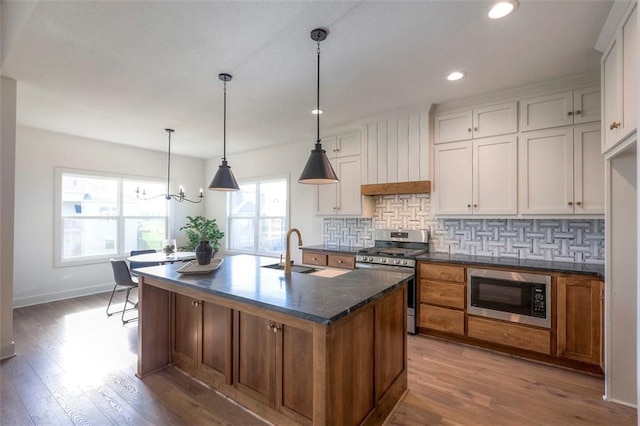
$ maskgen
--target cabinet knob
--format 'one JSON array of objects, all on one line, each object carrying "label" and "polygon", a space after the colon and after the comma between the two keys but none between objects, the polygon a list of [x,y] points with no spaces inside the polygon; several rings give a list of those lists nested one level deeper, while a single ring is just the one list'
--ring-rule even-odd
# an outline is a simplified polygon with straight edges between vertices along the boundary
[{"label": "cabinet knob", "polygon": [[197,307],[198,306],[200,305],[200,302],[198,301],[192,301],[192,305]]},{"label": "cabinet knob", "polygon": [[621,123],[619,122],[613,122],[610,126],[610,130],[616,129],[620,127]]},{"label": "cabinet knob", "polygon": [[478,129],[477,127],[476,127],[474,127],[474,131],[476,131],[477,133]]},{"label": "cabinet knob", "polygon": [[475,209],[476,208],[478,207],[478,204],[475,204],[473,205]]},{"label": "cabinet knob", "polygon": [[341,149],[337,148],[336,147],[335,152],[339,152],[340,150]]},{"label": "cabinet knob", "polygon": [[573,206],[573,202],[571,201],[569,201],[568,204],[568,206]]},{"label": "cabinet knob", "polygon": [[471,132],[473,130],[470,128],[468,128],[468,132]]},{"label": "cabinet knob", "polygon": [[573,114],[572,110],[571,112],[570,110],[567,114],[568,116],[572,116]]},{"label": "cabinet knob", "polygon": [[273,332],[274,333],[279,333],[277,332],[281,329],[277,326],[272,324],[268,324],[267,327],[268,330]]},{"label": "cabinet knob", "polygon": [[505,332],[504,331],[503,336],[506,338],[510,337],[509,334],[510,333]]},{"label": "cabinet knob", "polygon": [[318,259],[315,257],[312,258],[313,261],[317,261]]},{"label": "cabinet knob", "polygon": [[579,110],[575,111],[576,116],[577,115],[579,115],[583,112],[580,110]]},{"label": "cabinet knob", "polygon": [[342,260],[338,260],[337,262],[338,264],[342,264],[344,262]]},{"label": "cabinet knob", "polygon": [[583,204],[581,203],[583,202],[580,201],[576,202],[577,207],[578,206],[581,206]]},{"label": "cabinet knob", "polygon": [[467,207],[470,208],[471,208],[471,204],[468,204]]}]

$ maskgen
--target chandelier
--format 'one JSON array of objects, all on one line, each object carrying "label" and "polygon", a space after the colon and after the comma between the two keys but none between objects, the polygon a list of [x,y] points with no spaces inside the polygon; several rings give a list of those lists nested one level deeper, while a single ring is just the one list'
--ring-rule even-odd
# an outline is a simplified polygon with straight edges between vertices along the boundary
[{"label": "chandelier", "polygon": [[167,200],[173,199],[179,202],[186,201],[192,203],[201,203],[203,196],[203,192],[201,188],[197,200],[193,200],[186,197],[183,187],[180,185],[178,194],[174,194],[170,193],[170,184],[171,162],[171,136],[175,129],[168,129],[168,128],[164,130],[168,133],[168,150],[167,173],[167,191],[165,194],[161,194],[147,198],[145,189],[143,188],[140,192],[140,187],[136,188],[136,197],[139,199],[144,200],[156,198],[162,196]]}]

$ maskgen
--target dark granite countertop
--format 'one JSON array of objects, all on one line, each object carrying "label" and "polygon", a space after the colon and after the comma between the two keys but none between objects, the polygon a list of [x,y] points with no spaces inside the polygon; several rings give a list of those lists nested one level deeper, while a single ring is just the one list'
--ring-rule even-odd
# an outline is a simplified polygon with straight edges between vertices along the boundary
[{"label": "dark granite countertop", "polygon": [[417,260],[422,261],[480,266],[504,267],[509,268],[535,270],[542,270],[563,273],[594,275],[604,279],[605,273],[605,269],[604,265],[598,264],[592,264],[536,260],[505,258],[501,257],[479,256],[439,253],[428,253],[417,257]]},{"label": "dark granite countertop", "polygon": [[358,251],[363,249],[363,247],[357,246],[342,245],[338,245],[324,244],[325,245],[303,246],[299,248],[306,250],[311,250],[319,252],[323,252],[341,254],[355,255]]},{"label": "dark granite countertop", "polygon": [[327,278],[294,272],[286,278],[283,271],[260,267],[275,263],[273,258],[243,255],[225,257],[222,265],[212,273],[194,275],[176,273],[181,263],[135,269],[138,274],[236,301],[258,306],[289,315],[324,324],[329,324],[370,303],[405,282],[411,276],[406,273],[364,269],[357,269],[333,278]]}]

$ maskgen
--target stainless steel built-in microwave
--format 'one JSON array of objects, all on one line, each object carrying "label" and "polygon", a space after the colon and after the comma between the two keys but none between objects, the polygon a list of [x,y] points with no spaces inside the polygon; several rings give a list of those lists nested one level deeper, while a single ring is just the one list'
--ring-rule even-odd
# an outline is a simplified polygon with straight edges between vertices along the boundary
[{"label": "stainless steel built-in microwave", "polygon": [[551,276],[504,271],[469,268],[467,272],[467,310],[469,314],[549,328],[551,327]]}]

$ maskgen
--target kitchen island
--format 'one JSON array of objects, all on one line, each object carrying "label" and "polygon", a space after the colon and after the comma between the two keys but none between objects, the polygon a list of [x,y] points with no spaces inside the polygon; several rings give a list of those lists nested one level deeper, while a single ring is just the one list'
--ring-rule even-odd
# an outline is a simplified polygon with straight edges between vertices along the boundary
[{"label": "kitchen island", "polygon": [[381,424],[407,389],[406,322],[406,281],[410,276],[405,273],[370,270],[355,270],[332,279],[295,272],[286,277],[282,271],[263,267],[274,262],[272,258],[240,255],[227,257],[217,271],[201,275],[182,275],[175,270],[181,265],[165,265],[138,269],[139,276],[138,376],[142,378],[162,369],[174,366],[229,397],[267,420],[275,423],[324,424]]}]

